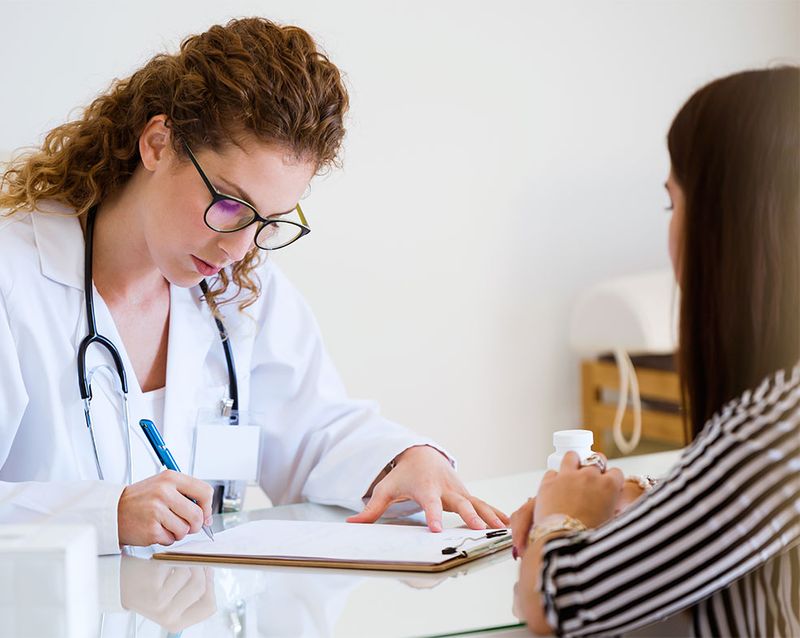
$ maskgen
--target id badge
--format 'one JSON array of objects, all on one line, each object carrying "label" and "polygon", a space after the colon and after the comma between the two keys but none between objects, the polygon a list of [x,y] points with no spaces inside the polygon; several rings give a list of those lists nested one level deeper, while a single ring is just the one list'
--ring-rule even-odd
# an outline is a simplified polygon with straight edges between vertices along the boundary
[{"label": "id badge", "polygon": [[195,430],[192,476],[213,484],[223,484],[225,488],[221,496],[219,511],[237,511],[241,509],[246,482],[256,482],[259,475],[261,436],[262,427],[257,415],[249,412],[238,412],[238,423],[232,422],[231,415],[222,415],[219,410],[201,409],[198,414]]}]

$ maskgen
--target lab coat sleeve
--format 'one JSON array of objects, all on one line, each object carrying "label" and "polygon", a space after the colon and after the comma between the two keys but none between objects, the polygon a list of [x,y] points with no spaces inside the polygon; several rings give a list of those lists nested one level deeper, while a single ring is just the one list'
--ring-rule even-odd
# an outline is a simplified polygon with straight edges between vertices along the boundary
[{"label": "lab coat sleeve", "polygon": [[[104,481],[12,481],[0,479],[0,523],[27,523],[46,524],[81,523],[94,525],[98,536],[98,550],[100,554],[118,553],[117,505],[123,486]],[[21,370],[4,295],[0,290],[0,379],[2,383],[0,390],[0,477],[4,476],[2,470],[10,455],[36,452],[15,450],[14,441],[29,400]]]},{"label": "lab coat sleeve", "polygon": [[[363,497],[376,477],[391,460],[408,448],[417,445],[430,445],[444,453],[454,466],[454,460],[434,442],[382,417],[374,403],[350,399],[322,341],[318,326],[304,299],[273,264],[262,272],[263,296],[251,367],[251,410],[262,415],[265,435],[262,441],[260,484],[274,504],[305,501],[341,506],[356,511],[363,509]],[[387,516],[403,515],[420,510],[415,503],[399,503],[389,509]]]}]

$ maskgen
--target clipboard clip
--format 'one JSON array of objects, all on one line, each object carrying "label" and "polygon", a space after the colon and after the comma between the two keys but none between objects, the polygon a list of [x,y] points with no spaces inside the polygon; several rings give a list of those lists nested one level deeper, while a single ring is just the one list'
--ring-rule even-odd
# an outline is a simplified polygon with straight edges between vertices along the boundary
[{"label": "clipboard clip", "polygon": [[484,535],[476,538],[463,538],[457,545],[445,547],[440,551],[444,555],[449,555],[456,554],[459,548],[467,541],[477,541],[485,539],[490,539],[504,536],[508,534],[508,530],[502,529],[504,530],[493,530],[488,532]]}]

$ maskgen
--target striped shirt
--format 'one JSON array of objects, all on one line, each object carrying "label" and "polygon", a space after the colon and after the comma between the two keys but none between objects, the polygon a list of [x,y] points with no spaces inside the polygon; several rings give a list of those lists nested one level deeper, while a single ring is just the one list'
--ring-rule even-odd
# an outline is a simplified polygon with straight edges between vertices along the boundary
[{"label": "striped shirt", "polygon": [[559,636],[617,635],[658,622],[689,608],[696,636],[800,636],[800,363],[788,375],[781,371],[766,379],[756,390],[746,392],[712,417],[663,482],[612,521],[596,529],[552,539],[544,546],[541,579],[547,619]]}]

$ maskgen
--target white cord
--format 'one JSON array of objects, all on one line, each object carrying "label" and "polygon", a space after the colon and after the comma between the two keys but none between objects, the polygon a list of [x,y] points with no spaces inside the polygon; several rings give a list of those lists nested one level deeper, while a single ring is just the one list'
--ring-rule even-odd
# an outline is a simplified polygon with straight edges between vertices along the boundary
[{"label": "white cord", "polygon": [[127,476],[127,484],[132,485],[132,454],[131,439],[130,416],[130,410],[127,393],[123,392],[121,386],[118,391],[122,396],[123,401],[124,417],[126,434],[127,460],[128,469]]},{"label": "white cord", "polygon": [[[638,380],[635,369],[628,353],[618,347],[614,352],[615,361],[619,371],[620,385],[618,404],[612,431],[615,444],[623,455],[627,455],[635,450],[641,440],[641,397],[639,391]],[[625,438],[622,431],[622,422],[628,405],[629,385],[633,406],[633,431],[630,439]]]}]

